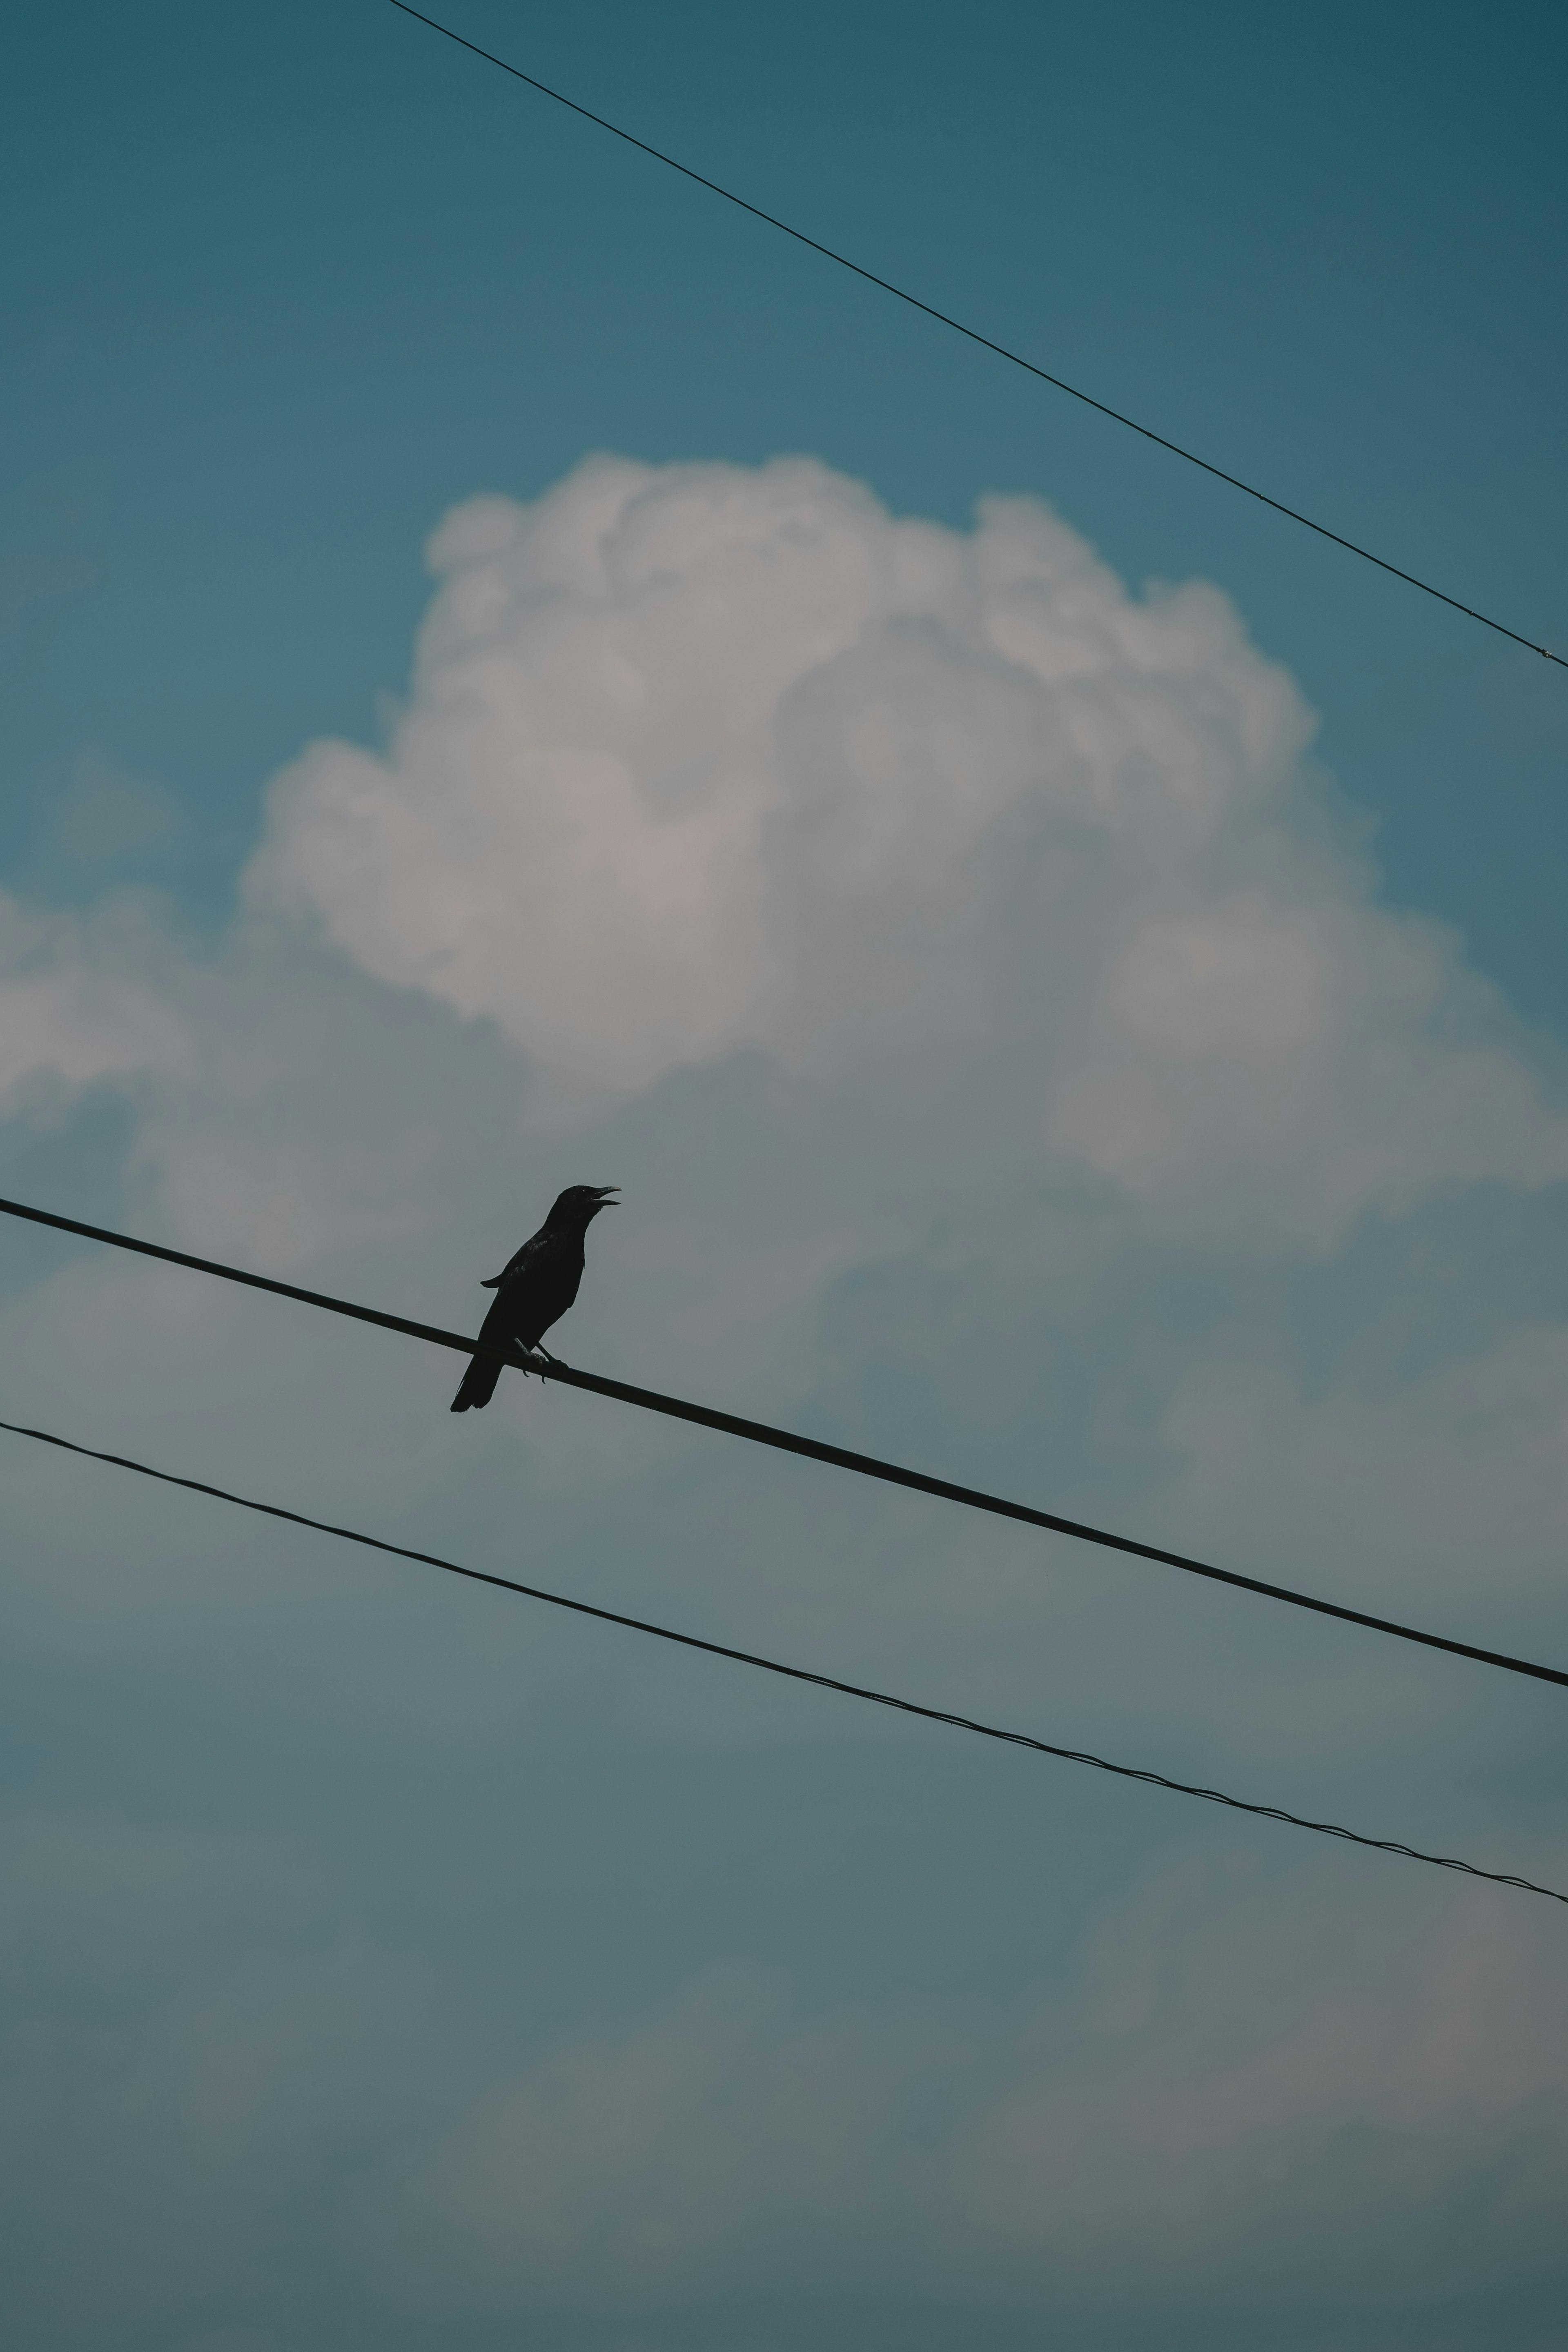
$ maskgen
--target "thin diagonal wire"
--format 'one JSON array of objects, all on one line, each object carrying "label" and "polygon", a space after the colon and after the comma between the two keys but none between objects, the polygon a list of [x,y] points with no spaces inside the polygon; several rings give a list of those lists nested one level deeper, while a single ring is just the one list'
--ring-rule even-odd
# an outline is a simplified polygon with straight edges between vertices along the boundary
[{"label": "thin diagonal wire", "polygon": [[[519,1349],[507,1359],[514,1365],[556,1381],[763,1445],[1151,1561],[1418,1644],[1548,1683],[1568,1687],[1568,1672],[1432,1633],[1234,1571],[855,1452],[550,1360],[527,1358]],[[476,1341],[459,1335],[9,1201],[0,1199],[0,1212],[265,1291],[472,1355]]]},{"label": "thin diagonal wire", "polygon": [[394,6],[524,84],[775,229],[988,351],[1322,537],[1558,666],[1568,667],[1567,660],[1275,499],[1058,377],[710,179],[408,5],[408,0],[389,0]]},{"label": "thin diagonal wire", "polygon": [[1310,1821],[1277,1807],[1255,1802],[1039,1740],[1035,1738],[753,1654],[408,1548],[274,1505],[247,1497],[119,1455],[89,1448],[41,1430],[0,1420],[0,1428],[73,1454],[367,1548],[753,1668],[1022,1748],[1371,1849],[1394,1854],[1568,1904],[1568,1896],[1515,1874],[1485,1869],[1455,1857],[1435,1855],[1399,1842],[1371,1837],[1339,1825]]}]

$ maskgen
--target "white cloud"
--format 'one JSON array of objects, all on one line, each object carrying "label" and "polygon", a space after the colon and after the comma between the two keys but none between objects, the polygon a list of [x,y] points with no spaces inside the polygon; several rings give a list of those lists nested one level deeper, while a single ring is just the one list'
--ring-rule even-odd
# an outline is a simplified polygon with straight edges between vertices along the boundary
[{"label": "white cloud", "polygon": [[310,914],[369,972],[493,1020],[532,1058],[579,1086],[624,1090],[749,1043],[819,1071],[894,1050],[923,1055],[933,1087],[952,1053],[1005,1054],[1009,1080],[1034,1096],[1043,1143],[1095,1169],[1184,1227],[1329,1243],[1370,1204],[1400,1205],[1435,1184],[1495,1175],[1533,1182],[1568,1171],[1568,1139],[1489,1001],[1438,932],[1376,908],[1363,871],[1332,837],[1299,767],[1312,725],[1288,677],[1252,649],[1225,598],[1202,585],[1132,599],[1068,528],[1031,500],[989,500],[972,536],[889,517],[864,490],[809,461],[657,468],[596,459],[531,509],[492,497],[457,509],[431,542],[441,585],[424,630],[411,698],[384,755],[319,742],[273,785],[268,839],[248,878],[252,904]]}]

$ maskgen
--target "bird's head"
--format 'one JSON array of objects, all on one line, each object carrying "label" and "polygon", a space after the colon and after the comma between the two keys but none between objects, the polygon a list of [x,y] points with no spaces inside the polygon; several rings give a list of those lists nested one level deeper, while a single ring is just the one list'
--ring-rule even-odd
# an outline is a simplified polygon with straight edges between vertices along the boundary
[{"label": "bird's head", "polygon": [[553,1228],[584,1228],[604,1207],[619,1204],[611,1197],[619,1191],[618,1185],[600,1188],[584,1185],[575,1185],[565,1190],[557,1197],[547,1222]]}]

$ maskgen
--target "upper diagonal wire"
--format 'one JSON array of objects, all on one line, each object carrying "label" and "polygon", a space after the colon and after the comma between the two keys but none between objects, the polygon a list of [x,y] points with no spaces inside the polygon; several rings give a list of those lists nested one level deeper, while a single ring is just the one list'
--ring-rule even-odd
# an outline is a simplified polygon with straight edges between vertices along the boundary
[{"label": "upper diagonal wire", "polygon": [[1486,1869],[1456,1857],[1433,1854],[1396,1841],[1379,1839],[1337,1825],[1300,1817],[1281,1808],[1247,1801],[1202,1786],[1182,1783],[1146,1769],[1130,1767],[874,1689],[744,1651],[383,1539],[281,1507],[250,1498],[125,1457],[89,1448],[46,1431],[0,1420],[0,1428],[70,1453],[344,1540],[718,1657],[1021,1748],[1374,1850],[1396,1855],[1568,1904],[1567,1895],[1513,1874]]},{"label": "upper diagonal wire", "polygon": [[1005,361],[1299,524],[1557,666],[1568,667],[1568,660],[1261,490],[1074,385],[684,163],[402,0],[389,0],[394,6],[521,82],[806,247]]}]

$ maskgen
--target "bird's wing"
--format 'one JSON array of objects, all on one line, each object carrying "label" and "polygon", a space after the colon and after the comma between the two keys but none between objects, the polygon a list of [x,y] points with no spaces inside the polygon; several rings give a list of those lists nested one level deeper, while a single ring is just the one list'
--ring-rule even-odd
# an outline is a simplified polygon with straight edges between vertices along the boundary
[{"label": "bird's wing", "polygon": [[542,1228],[521,1245],[499,1276],[485,1280],[480,1286],[497,1289],[525,1269],[535,1255],[542,1250],[552,1237],[546,1228]]}]

